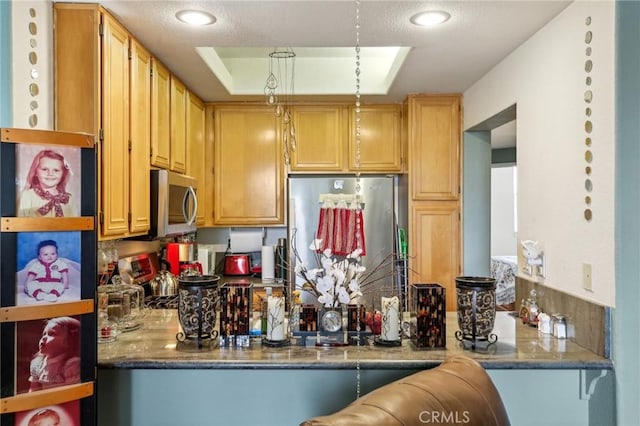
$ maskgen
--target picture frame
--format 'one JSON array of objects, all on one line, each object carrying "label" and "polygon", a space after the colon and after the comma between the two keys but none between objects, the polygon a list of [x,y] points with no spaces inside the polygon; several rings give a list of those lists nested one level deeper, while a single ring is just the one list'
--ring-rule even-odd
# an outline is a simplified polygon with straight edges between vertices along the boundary
[{"label": "picture frame", "polygon": [[80,231],[54,232],[22,232],[17,235],[16,306],[25,305],[74,301],[81,300],[81,236]]},{"label": "picture frame", "polygon": [[17,345],[16,352],[16,364],[15,395],[72,384],[80,383],[81,337],[81,325],[80,316],[65,316],[18,322],[16,326]]},{"label": "picture frame", "polygon": [[16,217],[80,217],[82,172],[81,163],[81,148],[72,146],[56,146],[40,144],[16,144],[16,202],[17,206]]},{"label": "picture frame", "polygon": [[17,412],[15,416],[15,426],[28,426],[35,423],[39,420],[50,419],[56,424],[68,426],[80,426],[80,402],[77,400],[55,405],[50,405],[34,409]]}]

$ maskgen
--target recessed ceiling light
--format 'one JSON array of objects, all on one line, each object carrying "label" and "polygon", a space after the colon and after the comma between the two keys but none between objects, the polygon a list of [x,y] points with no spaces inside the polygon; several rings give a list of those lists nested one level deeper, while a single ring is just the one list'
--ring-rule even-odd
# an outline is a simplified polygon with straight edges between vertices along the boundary
[{"label": "recessed ceiling light", "polygon": [[192,25],[208,25],[216,22],[216,18],[214,16],[207,12],[196,10],[182,10],[176,13],[176,18],[182,22]]},{"label": "recessed ceiling light", "polygon": [[438,25],[443,23],[450,19],[450,14],[446,12],[442,11],[427,11],[416,14],[409,19],[415,25],[428,27]]}]

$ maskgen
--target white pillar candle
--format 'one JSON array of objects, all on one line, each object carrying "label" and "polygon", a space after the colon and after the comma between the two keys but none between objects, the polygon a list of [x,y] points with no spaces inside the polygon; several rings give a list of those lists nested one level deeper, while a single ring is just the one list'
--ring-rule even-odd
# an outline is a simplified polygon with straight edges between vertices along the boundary
[{"label": "white pillar candle", "polygon": [[278,296],[268,296],[267,301],[267,339],[273,341],[281,341],[285,339],[284,326],[285,302],[284,297]]},{"label": "white pillar candle", "polygon": [[399,299],[396,295],[390,298],[382,297],[382,321],[381,340],[390,341],[395,341],[399,340]]}]

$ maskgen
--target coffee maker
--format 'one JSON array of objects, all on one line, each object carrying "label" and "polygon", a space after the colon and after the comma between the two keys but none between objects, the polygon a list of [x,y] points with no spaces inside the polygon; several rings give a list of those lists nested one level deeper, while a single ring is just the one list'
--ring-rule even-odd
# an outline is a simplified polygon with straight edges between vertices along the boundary
[{"label": "coffee maker", "polygon": [[202,275],[202,265],[197,260],[197,244],[194,242],[169,242],[166,246],[166,260],[168,264],[169,271],[173,274],[179,276],[185,271],[193,273],[195,270],[198,275]]}]

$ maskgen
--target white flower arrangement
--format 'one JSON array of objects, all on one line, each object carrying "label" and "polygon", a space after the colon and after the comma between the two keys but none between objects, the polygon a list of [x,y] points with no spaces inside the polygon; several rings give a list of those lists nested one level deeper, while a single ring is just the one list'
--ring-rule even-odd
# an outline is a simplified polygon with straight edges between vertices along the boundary
[{"label": "white flower arrangement", "polygon": [[[305,280],[302,289],[311,293],[317,297],[318,303],[326,307],[336,307],[342,304],[359,304],[362,295],[360,278],[367,269],[360,264],[361,249],[357,249],[340,259],[332,255],[331,249],[325,249],[318,257],[319,268],[309,269],[306,264],[299,259],[295,267],[295,273]],[[317,252],[317,248],[321,246],[321,240],[315,239],[309,247],[312,251]]]}]

